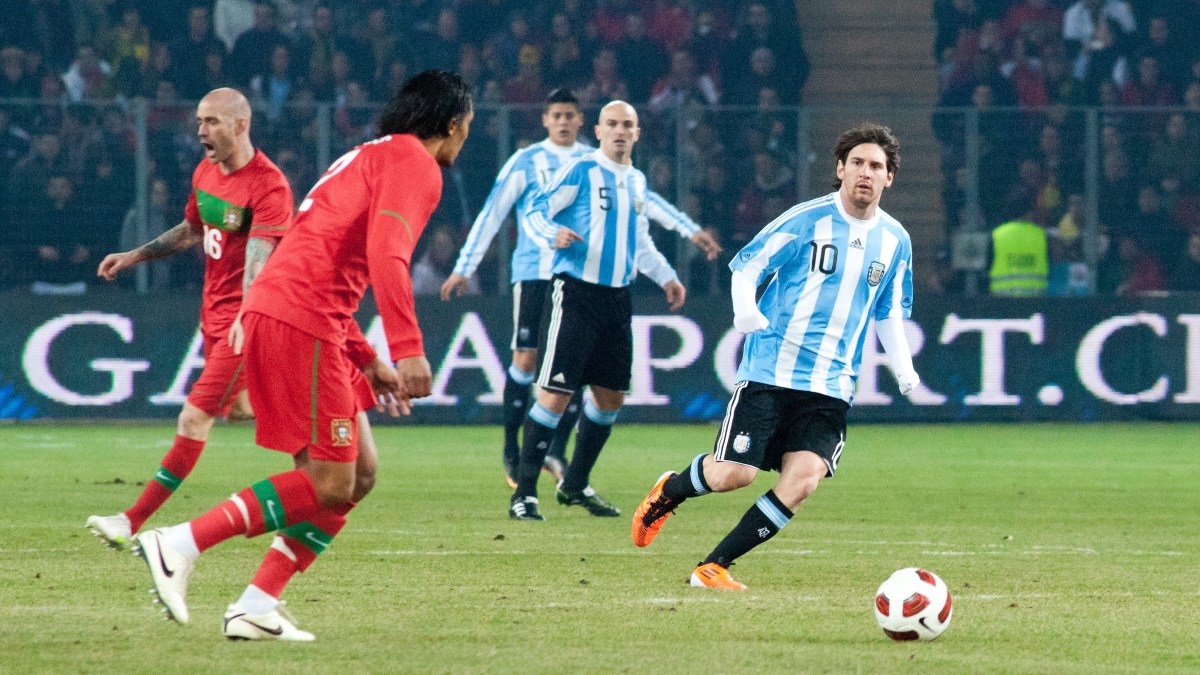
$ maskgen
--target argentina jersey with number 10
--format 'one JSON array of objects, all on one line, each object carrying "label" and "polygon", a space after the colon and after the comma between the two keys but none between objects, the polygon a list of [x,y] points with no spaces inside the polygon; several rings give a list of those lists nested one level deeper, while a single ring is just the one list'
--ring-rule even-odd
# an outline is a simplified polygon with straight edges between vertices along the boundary
[{"label": "argentina jersey with number 10", "polygon": [[629,165],[616,164],[599,150],[566,164],[546,189],[535,198],[527,220],[536,236],[546,243],[553,241],[558,227],[569,227],[584,239],[556,252],[553,267],[554,274],[565,274],[589,283],[612,287],[628,287],[636,274],[635,263],[638,251],[651,247],[647,218],[638,218],[646,209],[647,189],[644,173]]},{"label": "argentina jersey with number 10", "polygon": [[729,264],[732,270],[744,272],[760,284],[774,274],[757,307],[770,320],[767,329],[747,335],[736,378],[799,390],[815,392],[851,402],[869,320],[911,316],[912,297],[911,239],[900,223],[879,208],[872,220],[855,220],[844,211],[838,191],[793,207],[766,226]]}]

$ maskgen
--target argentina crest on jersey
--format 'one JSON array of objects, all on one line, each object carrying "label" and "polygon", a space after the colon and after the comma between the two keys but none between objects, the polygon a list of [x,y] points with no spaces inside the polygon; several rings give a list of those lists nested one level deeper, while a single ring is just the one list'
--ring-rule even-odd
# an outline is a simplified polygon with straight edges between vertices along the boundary
[{"label": "argentina crest on jersey", "polygon": [[886,269],[885,265],[879,261],[875,261],[870,264],[867,275],[867,281],[870,286],[877,286],[881,281]]},{"label": "argentina crest on jersey", "polygon": [[738,434],[735,438],[732,445],[733,450],[738,453],[741,454],[748,452],[751,446],[751,436],[744,432]]}]

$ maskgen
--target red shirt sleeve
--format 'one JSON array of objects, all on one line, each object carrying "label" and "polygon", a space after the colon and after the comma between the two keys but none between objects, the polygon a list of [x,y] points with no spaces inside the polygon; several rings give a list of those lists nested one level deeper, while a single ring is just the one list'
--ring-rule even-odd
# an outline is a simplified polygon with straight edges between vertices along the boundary
[{"label": "red shirt sleeve", "polygon": [[185,209],[185,219],[190,225],[193,232],[200,232],[202,229],[202,222],[198,208],[198,204],[194,187],[188,194],[188,200]]},{"label": "red shirt sleeve", "polygon": [[377,354],[366,338],[355,320],[351,319],[347,322],[345,350],[352,363],[360,369],[370,364],[377,358]]},{"label": "red shirt sleeve", "polygon": [[393,362],[406,358],[424,355],[423,342],[416,316],[410,272],[413,250],[440,198],[442,185],[441,172],[436,163],[420,145],[405,143],[403,151],[378,153],[371,168],[371,201],[367,227],[367,257],[368,273],[388,340],[390,355]]},{"label": "red shirt sleeve", "polygon": [[291,228],[293,220],[293,195],[289,185],[283,175],[276,175],[273,180],[266,181],[262,191],[262,196],[254,205],[253,218],[248,236],[264,238],[280,238]]}]

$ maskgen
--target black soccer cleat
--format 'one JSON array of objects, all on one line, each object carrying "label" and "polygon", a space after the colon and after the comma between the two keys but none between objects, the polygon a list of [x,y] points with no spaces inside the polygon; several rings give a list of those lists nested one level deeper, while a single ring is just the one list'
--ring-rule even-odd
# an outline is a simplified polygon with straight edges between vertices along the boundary
[{"label": "black soccer cleat", "polygon": [[590,485],[579,492],[567,491],[559,487],[556,494],[557,500],[563,506],[583,506],[591,515],[599,517],[620,517],[620,510],[599,496]]},{"label": "black soccer cleat", "polygon": [[515,498],[511,503],[509,511],[510,518],[515,520],[538,521],[544,521],[545,519],[540,512],[538,506],[538,499],[535,497],[525,497],[523,498]]}]

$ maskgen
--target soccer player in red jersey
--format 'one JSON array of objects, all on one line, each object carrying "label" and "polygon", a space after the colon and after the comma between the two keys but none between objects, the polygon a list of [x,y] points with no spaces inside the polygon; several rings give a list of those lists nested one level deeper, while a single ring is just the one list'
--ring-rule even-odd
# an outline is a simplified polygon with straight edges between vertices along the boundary
[{"label": "soccer player in red jersey", "polygon": [[211,91],[200,101],[196,113],[199,140],[206,154],[195,168],[184,220],[155,239],[131,251],[110,254],[100,263],[97,274],[112,282],[118,273],[141,263],[178,253],[202,241],[206,260],[200,325],[203,337],[205,365],[179,415],[174,443],[133,507],[115,516],[90,516],[86,526],[111,546],[122,548],[190,473],[202,452],[216,417],[228,415],[236,397],[244,388],[242,361],[225,339],[239,311],[245,291],[292,222],[293,196],[286,177],[262,151],[255,148],[250,139],[251,109],[245,97],[235,89],[223,88]]},{"label": "soccer player in red jersey", "polygon": [[[148,565],[158,598],[174,621],[187,623],[186,590],[195,562],[203,551],[234,536],[280,531],[299,546],[283,552],[273,543],[267,561],[305,557],[308,562],[331,542],[343,525],[359,491],[358,476],[365,458],[358,451],[357,399],[353,381],[356,347],[362,336],[352,317],[369,283],[373,287],[395,368],[377,369],[370,377],[376,395],[393,396],[406,411],[411,399],[429,395],[433,379],[416,318],[409,272],[413,250],[441,195],[441,166],[452,165],[468,135],[473,113],[468,84],[447,71],[426,71],[409,80],[389,103],[380,120],[380,137],[351,150],[333,163],[303,201],[294,226],[246,295],[240,326],[232,330],[235,347],[243,347],[250,398],[257,413],[257,443],[293,455],[296,468],[255,483],[193,521],[136,535],[137,548]],[[270,588],[258,587],[259,578],[226,613],[223,634],[232,639],[313,640],[279,613],[276,594],[286,578],[265,579]]]}]

